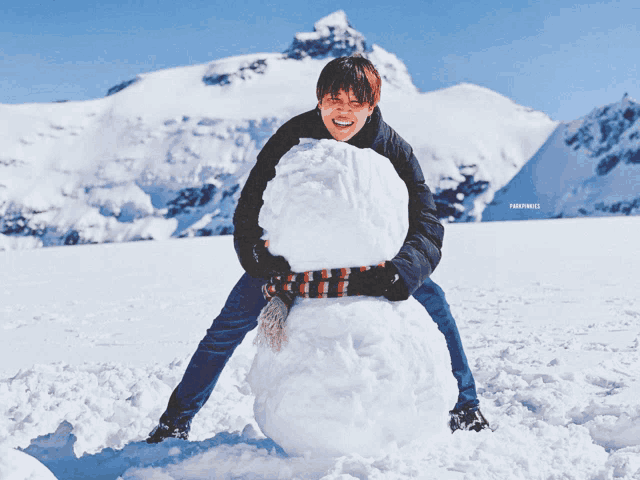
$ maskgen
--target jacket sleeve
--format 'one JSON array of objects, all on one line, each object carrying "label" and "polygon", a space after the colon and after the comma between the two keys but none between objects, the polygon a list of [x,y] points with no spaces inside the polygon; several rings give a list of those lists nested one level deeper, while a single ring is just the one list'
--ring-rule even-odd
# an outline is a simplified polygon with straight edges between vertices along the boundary
[{"label": "jacket sleeve", "polygon": [[397,168],[398,173],[407,186],[409,197],[409,226],[408,233],[403,245],[398,253],[391,261],[396,267],[410,294],[414,292],[434,271],[441,259],[441,251],[444,234],[444,228],[436,214],[436,208],[432,193],[426,184],[419,163],[410,146],[406,143],[406,148],[397,148]]},{"label": "jacket sleeve", "polygon": [[288,133],[284,125],[268,140],[258,155],[256,163],[250,172],[242,191],[233,217],[234,233],[234,245],[239,261],[246,271],[248,265],[254,264],[253,253],[254,247],[261,239],[264,232],[258,221],[260,210],[263,204],[263,194],[267,184],[275,175],[275,168],[281,157],[291,148],[299,142],[298,138]]}]

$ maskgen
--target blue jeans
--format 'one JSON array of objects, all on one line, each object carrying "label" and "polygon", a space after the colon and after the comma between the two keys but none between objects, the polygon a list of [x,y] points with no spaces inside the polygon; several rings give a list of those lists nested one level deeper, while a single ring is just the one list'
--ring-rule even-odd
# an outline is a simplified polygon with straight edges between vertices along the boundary
[{"label": "blue jeans", "polygon": [[[221,372],[237,346],[241,343],[247,333],[257,326],[257,318],[261,310],[267,304],[260,289],[265,279],[257,279],[244,274],[232,290],[222,310],[199,344],[189,363],[182,379],[171,395],[167,409],[161,417],[161,422],[188,426],[191,420],[207,401],[217,382]],[[451,356],[452,372],[458,383],[459,395],[455,408],[478,405],[475,383],[464,352],[457,327],[442,289],[429,278],[412,295],[424,306],[444,336]]]}]

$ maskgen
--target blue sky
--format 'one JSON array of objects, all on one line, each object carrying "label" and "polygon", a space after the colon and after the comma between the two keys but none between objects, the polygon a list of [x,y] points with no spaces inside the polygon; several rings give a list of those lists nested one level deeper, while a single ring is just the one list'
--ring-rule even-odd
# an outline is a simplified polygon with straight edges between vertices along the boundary
[{"label": "blue sky", "polygon": [[397,2],[383,1],[315,2],[305,5],[298,0],[274,2],[249,0],[232,2],[156,0],[130,0],[126,2],[95,2],[91,0],[25,0],[21,2],[4,2],[0,10],[0,103],[45,102],[64,99],[81,100],[102,97],[110,87],[143,72],[184,65],[202,63],[232,55],[261,52],[280,52],[288,47],[296,31],[312,31],[315,20],[342,8],[355,29],[405,62],[417,86],[425,92],[464,82],[479,84],[507,96],[522,105],[544,111],[556,120],[574,120],[595,107],[620,100],[625,92],[640,101],[640,82],[637,69],[640,56],[640,2],[634,0],[576,3],[572,1],[441,1]]}]

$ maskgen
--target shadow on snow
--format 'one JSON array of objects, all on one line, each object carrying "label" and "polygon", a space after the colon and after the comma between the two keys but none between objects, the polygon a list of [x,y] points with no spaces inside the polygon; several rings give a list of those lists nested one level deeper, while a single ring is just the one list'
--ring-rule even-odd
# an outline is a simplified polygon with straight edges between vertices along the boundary
[{"label": "shadow on snow", "polygon": [[83,479],[90,478],[96,480],[116,479],[130,468],[166,467],[223,445],[232,446],[244,444],[267,450],[271,454],[287,459],[287,454],[271,439],[255,439],[250,437],[252,430],[241,433],[222,432],[209,439],[197,442],[192,442],[176,439],[168,439],[158,444],[148,444],[144,441],[131,442],[119,450],[108,448],[94,454],[85,454],[78,458],[74,452],[74,445],[77,439],[72,433],[73,427],[69,422],[63,421],[55,432],[33,439],[29,447],[20,450],[34,457],[51,470],[58,480]]}]

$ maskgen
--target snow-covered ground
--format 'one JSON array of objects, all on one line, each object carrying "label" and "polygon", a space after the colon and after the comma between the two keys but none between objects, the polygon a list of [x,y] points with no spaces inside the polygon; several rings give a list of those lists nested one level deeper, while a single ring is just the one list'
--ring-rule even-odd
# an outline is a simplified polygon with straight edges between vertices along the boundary
[{"label": "snow-covered ground", "polygon": [[22,448],[46,465],[58,479],[84,478],[101,479],[342,479],[640,479],[640,321],[638,236],[640,221],[637,217],[600,218],[457,224],[447,225],[443,260],[433,277],[444,289],[456,317],[479,388],[482,409],[496,432],[457,432],[442,443],[413,443],[372,458],[350,455],[338,458],[289,457],[260,433],[253,418],[251,393],[245,378],[255,353],[250,334],[233,356],[209,402],[195,418],[190,442],[172,440],[152,446],[143,442],[160,415],[189,358],[241,272],[229,236],[0,252],[0,479],[21,457],[5,449]]}]

